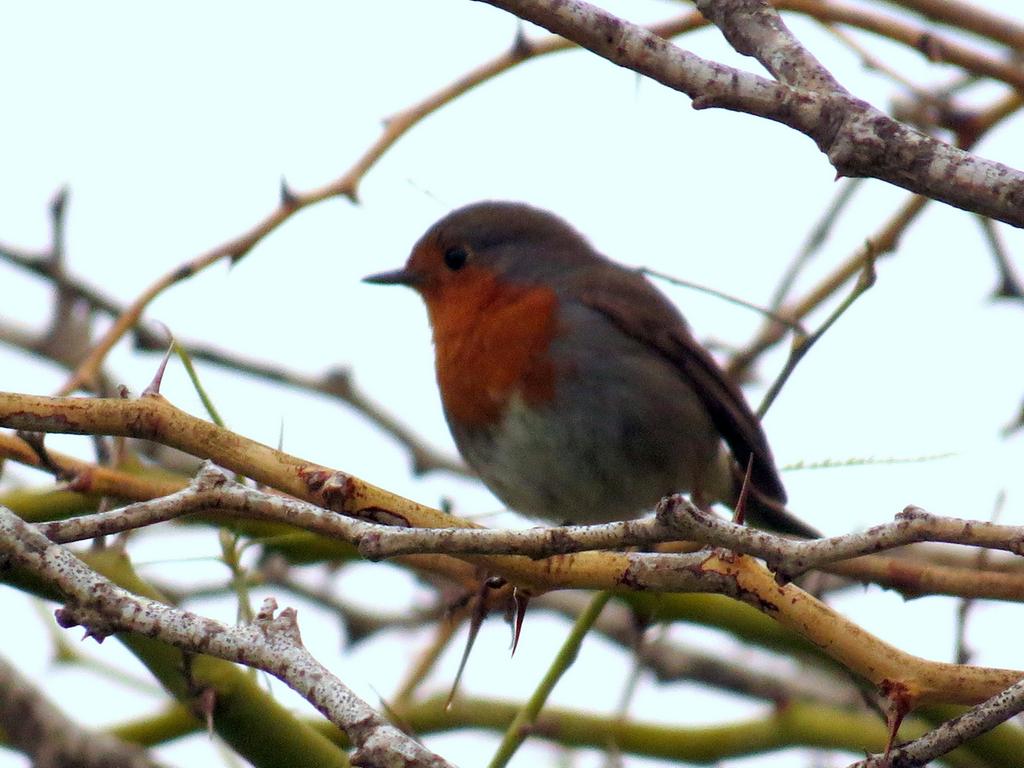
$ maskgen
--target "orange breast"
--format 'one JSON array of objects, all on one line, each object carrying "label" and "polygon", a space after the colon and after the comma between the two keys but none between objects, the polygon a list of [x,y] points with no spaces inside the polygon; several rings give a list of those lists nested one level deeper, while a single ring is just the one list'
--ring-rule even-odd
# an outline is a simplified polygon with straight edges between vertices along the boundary
[{"label": "orange breast", "polygon": [[549,345],[555,333],[557,300],[554,292],[547,288],[500,285],[491,272],[471,266],[459,273],[458,277],[435,294],[425,296],[434,336],[437,377],[446,413],[466,426],[479,426],[496,423],[512,394],[520,394],[529,405],[549,402],[554,396],[554,366],[548,354]]}]

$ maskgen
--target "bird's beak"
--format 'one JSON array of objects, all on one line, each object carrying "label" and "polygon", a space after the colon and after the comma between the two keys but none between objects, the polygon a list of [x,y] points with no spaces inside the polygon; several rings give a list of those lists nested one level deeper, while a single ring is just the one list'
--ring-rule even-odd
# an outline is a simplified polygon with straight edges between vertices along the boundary
[{"label": "bird's beak", "polygon": [[411,287],[416,287],[420,281],[419,275],[406,268],[374,274],[363,278],[363,282],[372,284],[391,285],[403,285]]}]

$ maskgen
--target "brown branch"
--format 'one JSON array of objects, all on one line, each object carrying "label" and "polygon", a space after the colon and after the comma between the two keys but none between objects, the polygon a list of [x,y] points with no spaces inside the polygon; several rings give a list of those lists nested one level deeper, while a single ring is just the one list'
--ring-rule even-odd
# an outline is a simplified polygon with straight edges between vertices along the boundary
[{"label": "brown branch", "polygon": [[825,0],[778,0],[772,4],[778,9],[797,11],[824,22],[843,24],[876,34],[902,44],[925,55],[930,61],[946,63],[960,67],[968,73],[1001,81],[1019,90],[1024,88],[1024,68],[1013,61],[990,54],[924,26],[907,20],[869,10],[863,7]]},{"label": "brown branch", "polygon": [[792,579],[809,570],[823,565],[924,541],[939,542],[1004,550],[1017,554],[1024,554],[1024,528],[981,521],[937,517],[911,505],[898,514],[894,522],[872,527],[862,532],[809,541],[795,540],[721,520],[705,513],[680,497],[672,496],[660,505],[658,514],[662,523],[677,530],[679,535],[762,557],[782,577]]},{"label": "brown branch", "polygon": [[[462,462],[438,452],[356,386],[349,371],[338,368],[318,377],[289,370],[281,366],[220,350],[200,342],[177,340],[192,358],[289,386],[326,395],[347,404],[401,444],[411,455],[415,475],[442,469],[466,477],[475,477]],[[39,255],[0,245],[0,258],[42,276],[54,284],[60,296],[68,296],[116,319],[126,311],[124,307],[80,279],[69,274],[61,262],[57,262],[47,254]],[[0,342],[44,356],[70,368],[75,367],[88,344],[79,332],[70,339],[66,331],[71,327],[69,323],[55,324],[46,334],[38,335],[11,325],[0,324]],[[149,329],[141,319],[132,329],[137,349],[165,353],[169,343],[166,333]],[[75,318],[81,326],[85,318]]]},{"label": "brown branch", "polygon": [[978,562],[977,552],[951,548],[945,546],[921,544],[907,549],[904,553],[908,558],[929,564],[940,565],[966,569],[979,569],[999,573],[1013,573],[1020,574],[1024,573],[1024,557],[1014,556],[1005,557],[991,556],[985,558],[984,562]]},{"label": "brown branch", "polygon": [[275,600],[268,598],[252,624],[233,627],[126,591],[89,568],[65,548],[54,543],[9,511],[0,506],[0,548],[16,566],[22,567],[57,587],[68,599],[70,604],[57,612],[58,623],[65,627],[84,624],[91,635],[99,638],[123,630],[159,640],[182,650],[210,655],[261,669],[277,677],[310,702],[335,725],[344,730],[357,749],[352,762],[367,765],[391,765],[399,753],[407,760],[401,765],[439,768],[450,765],[389,724],[307,651],[300,638],[294,608],[278,612]]},{"label": "brown branch", "polygon": [[238,354],[224,351],[196,342],[181,342],[191,358],[205,361],[233,370],[248,373],[256,377],[307,391],[323,394],[345,403],[406,449],[413,462],[413,472],[418,475],[433,471],[442,470],[465,477],[477,477],[460,460],[447,456],[431,447],[408,427],[371,398],[355,384],[350,371],[346,369],[333,369],[320,376],[313,376],[285,368],[266,361],[251,359]]},{"label": "brown branch", "polygon": [[891,4],[912,10],[930,19],[989,38],[1020,51],[1024,51],[1024,25],[1013,19],[960,0],[886,0]]},{"label": "brown branch", "polygon": [[[139,322],[146,307],[167,288],[224,259],[239,260],[279,226],[300,210],[322,201],[336,197],[345,197],[355,203],[358,198],[358,187],[363,178],[382,156],[407,132],[426,117],[478,85],[513,67],[524,60],[569,47],[565,40],[552,39],[534,43],[520,39],[505,53],[479,66],[423,100],[386,120],[381,135],[344,174],[326,185],[304,192],[297,192],[283,185],[280,204],[260,221],[238,236],[188,261],[160,278],[135,299],[91,350],[68,381],[59,389],[59,394],[67,395],[93,380],[103,360],[117,341]],[[699,17],[693,13],[652,27],[655,33],[670,35],[699,24]]]},{"label": "brown branch", "polygon": [[61,479],[71,479],[60,489],[81,493],[112,496],[117,498],[131,500],[147,500],[176,492],[188,484],[187,479],[175,480],[162,476],[142,475],[97,465],[56,451],[47,450],[48,463],[44,463],[38,453],[23,439],[14,435],[0,432],[0,457],[6,457],[26,465],[54,473]]},{"label": "brown branch", "polygon": [[1024,226],[1024,174],[1003,164],[979,158],[899,123],[864,102],[837,91],[824,94],[791,87],[698,57],[641,28],[580,0],[485,0],[486,2],[564,36],[612,62],[649,77],[694,99],[694,108],[718,107],[747,113],[785,124],[814,139],[841,176],[870,176],[932,198],[1018,226]]},{"label": "brown branch", "polygon": [[[49,206],[50,216],[51,241],[48,249],[40,252],[24,250],[0,244],[0,258],[29,271],[46,276],[54,286],[54,299],[48,326],[43,332],[36,334],[11,326],[1,329],[0,336],[5,342],[52,360],[70,369],[80,363],[88,347],[92,329],[92,315],[89,309],[91,303],[80,295],[66,278],[65,237],[68,190],[62,187],[54,196]],[[99,376],[98,386],[106,387],[108,383]]]},{"label": "brown branch", "polygon": [[159,764],[151,759],[137,746],[128,744],[109,734],[82,728],[71,720],[42,694],[12,665],[0,657],[0,726],[9,744],[31,757],[33,768],[157,768]]},{"label": "brown branch", "polygon": [[[927,197],[915,195],[910,197],[876,233],[802,297],[779,309],[778,314],[792,322],[800,322],[824,303],[850,280],[860,274],[868,261],[895,251],[900,238],[911,222],[917,218],[929,201]],[[762,354],[784,338],[788,329],[777,322],[767,321],[752,341],[733,355],[725,367],[728,374],[736,379],[741,380],[755,360]]]},{"label": "brown branch", "polygon": [[[635,590],[718,593],[746,602],[812,642],[830,656],[887,691],[899,689],[901,706],[908,708],[933,701],[975,704],[1019,680],[1021,672],[929,662],[905,653],[881,641],[792,584],[779,585],[771,571],[748,557],[717,551],[687,555],[610,552],[586,552],[534,561],[516,555],[475,556],[409,555],[408,564],[472,582],[464,572],[457,577],[452,563],[483,568],[531,592],[570,587],[623,591]],[[184,414],[154,393],[137,400],[54,398],[0,393],[0,425],[39,431],[128,435],[154,439],[214,460],[257,481],[345,515],[403,526],[466,528],[472,524],[386,492],[354,477],[306,462]]]},{"label": "brown branch", "polygon": [[726,39],[737,52],[753,57],[763,65],[778,82],[815,93],[848,93],[839,82],[790,31],[775,8],[768,3],[746,0],[694,0],[698,10],[721,30]]},{"label": "brown branch", "polygon": [[[793,323],[799,323],[863,270],[868,259],[875,259],[895,251],[903,234],[931,200],[925,197],[915,194],[909,197],[877,231],[865,238],[865,243],[803,296],[778,309],[776,313]],[[755,360],[785,337],[788,327],[770,320],[764,323],[752,341],[733,355],[725,367],[728,374],[737,380],[742,380]],[[963,127],[962,134],[975,142],[995,125],[1020,109],[1024,101],[1024,95],[1014,92],[998,100]]]},{"label": "brown branch", "polygon": [[950,752],[966,742],[991,730],[1024,710],[1024,681],[1020,681],[961,715],[951,719],[922,737],[894,749],[887,755],[876,755],[853,764],[848,768],[891,768],[895,766],[913,767],[930,765],[933,761]]},{"label": "brown branch", "polygon": [[1020,602],[1024,597],[1024,581],[1018,573],[989,570],[982,571],[975,568],[936,565],[917,561],[909,557],[872,555],[826,565],[821,568],[829,573],[867,583],[879,584],[896,590],[908,598],[930,595],[945,595],[969,598],[1004,600]]},{"label": "brown branch", "polygon": [[[431,553],[447,555],[516,555],[539,559],[567,553],[650,545],[682,538],[763,558],[783,579],[793,578],[815,567],[861,581],[896,589],[907,595],[936,594],[1018,601],[1024,599],[1024,574],[979,568],[977,563],[946,565],[909,556],[891,557],[861,555],[920,541],[939,541],[1017,551],[1024,536],[1020,528],[928,516],[918,510],[903,513],[896,523],[878,526],[862,533],[811,541],[797,541],[727,522],[698,510],[682,497],[671,497],[661,504],[659,516],[594,526],[545,527],[522,530],[441,527],[435,528],[394,527],[338,516],[312,504],[234,484],[217,467],[206,466],[189,487],[155,500],[62,521],[40,523],[40,528],[53,542],[64,543],[119,533],[199,513],[250,521],[257,520],[282,523],[336,540],[348,541],[369,559],[400,558]],[[697,544],[681,550],[676,543],[671,551],[695,551]]]}]

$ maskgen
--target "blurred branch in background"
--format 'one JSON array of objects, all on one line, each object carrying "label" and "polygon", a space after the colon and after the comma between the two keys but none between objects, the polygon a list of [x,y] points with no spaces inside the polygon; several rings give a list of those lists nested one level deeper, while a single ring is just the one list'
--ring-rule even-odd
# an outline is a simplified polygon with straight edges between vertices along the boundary
[{"label": "blurred branch in background", "polygon": [[[4,394],[0,399],[0,427],[100,436],[91,461],[52,449],[41,435],[0,432],[0,459],[47,472],[54,480],[32,491],[15,487],[6,472],[0,498],[5,508],[0,578],[7,587],[58,601],[62,625],[82,624],[97,640],[114,633],[166,690],[160,714],[115,729],[125,740],[152,746],[207,726],[252,765],[447,765],[440,752],[411,738],[457,729],[503,734],[523,702],[460,691],[450,703],[436,691],[450,687],[448,659],[490,611],[527,616],[526,645],[547,648],[529,624],[540,612],[574,623],[592,598],[569,587],[616,590],[593,626],[622,662],[667,687],[679,679],[771,706],[756,716],[692,727],[672,705],[668,723],[649,723],[630,714],[642,692],[622,696],[616,716],[547,706],[519,736],[540,737],[569,750],[585,746],[615,754],[625,765],[637,754],[679,765],[805,746],[847,753],[879,752],[912,765],[927,760],[976,768],[1015,766],[1024,752],[1024,728],[1003,722],[1024,708],[1017,670],[923,660],[865,630],[829,603],[853,582],[887,587],[906,597],[945,595],[1019,603],[1024,595],[1020,525],[978,522],[976,509],[945,518],[910,508],[892,523],[813,542],[794,542],[718,520],[675,498],[663,503],[660,517],[603,527],[491,530],[181,413],[155,393],[131,400],[116,388],[107,354],[129,333],[136,353],[164,352],[169,340],[146,315],[152,300],[218,262],[238,262],[300,212],[339,197],[356,204],[365,179],[397,142],[442,108],[474,105],[473,89],[574,43],[557,36],[532,37],[519,30],[510,47],[393,115],[342,175],[303,191],[282,183],[277,205],[234,236],[182,262],[132,299],[114,295],[103,275],[77,275],[67,242],[68,192],[59,190],[50,206],[50,243],[40,250],[0,244],[0,259],[53,289],[45,328],[25,327],[19,317],[0,318],[0,343],[19,354],[38,355],[72,372],[58,392],[88,391],[104,398],[66,399]],[[702,1],[697,3],[739,53],[757,58],[767,78],[702,58],[666,42],[710,25],[697,10],[643,28],[582,3],[492,1],[692,96],[695,106],[747,111],[811,135],[840,174],[880,178],[911,191],[872,227],[846,228],[850,209],[879,188],[845,180],[788,266],[780,265],[769,316],[727,363],[732,376],[746,381],[767,353],[810,317],[829,317],[852,281],[877,259],[881,270],[926,208],[948,218],[962,213],[928,203],[940,199],[974,212],[995,270],[993,296],[1021,303],[1018,260],[995,218],[1022,225],[1024,186],[1019,171],[969,154],[999,123],[1019,116],[1024,90],[1024,25],[957,0],[895,0],[889,3],[778,0],[773,8],[816,21],[832,41],[895,87],[891,116],[859,99],[853,83],[841,82],[766,4]],[[328,670],[304,650],[292,609],[278,613],[270,602],[256,618],[233,628],[184,608],[202,599],[224,597],[246,607],[251,591],[272,586],[342,622],[352,655],[402,636],[402,650],[366,673],[399,670],[393,696],[374,708],[353,695],[343,668]],[[469,476],[462,463],[439,452],[357,386],[348,366],[310,375],[227,348],[211,335],[181,343],[195,362],[343,402],[404,447],[416,474],[438,471]],[[44,748],[70,744],[75,764],[148,765],[151,759],[130,746],[71,723],[48,703],[47,681],[29,683],[8,674],[10,685],[0,685],[0,738],[45,766]],[[173,520],[222,533],[219,559],[228,575],[222,583],[194,584],[152,566],[157,590],[131,570],[137,543],[153,536],[174,558],[176,527],[157,524]],[[303,693],[329,719],[305,720],[288,711],[266,690],[213,655],[269,671]],[[386,607],[376,580],[359,601],[342,586],[363,558],[390,560],[360,567],[412,577],[405,608]],[[931,61],[942,82],[922,83],[891,64],[879,38]],[[679,628],[700,624],[729,637],[713,653],[679,641]],[[214,470],[164,462],[167,445],[239,472],[238,482]],[[968,612],[950,640],[967,660]],[[848,256],[836,259],[824,246],[838,241]],[[984,648],[990,637],[970,636],[971,649]],[[90,549],[52,543],[92,539]]]}]

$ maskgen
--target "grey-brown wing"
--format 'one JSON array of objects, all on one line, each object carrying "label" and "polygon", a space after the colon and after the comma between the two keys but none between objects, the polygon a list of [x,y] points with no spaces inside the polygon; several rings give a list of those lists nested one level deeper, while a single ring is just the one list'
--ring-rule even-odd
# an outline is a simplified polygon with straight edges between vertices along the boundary
[{"label": "grey-brown wing", "polygon": [[786,494],[760,422],[750,408],[738,386],[728,378],[710,354],[694,339],[682,317],[671,303],[638,273],[608,263],[586,270],[579,270],[565,287],[576,300],[602,314],[621,331],[664,357],[691,383],[737,462],[743,470],[753,456],[752,482],[763,494],[782,503],[786,502]]}]

